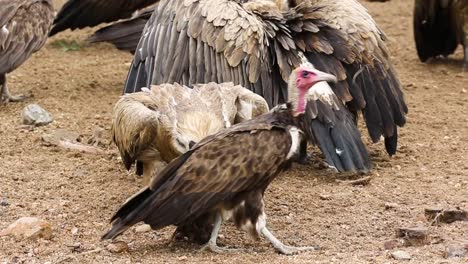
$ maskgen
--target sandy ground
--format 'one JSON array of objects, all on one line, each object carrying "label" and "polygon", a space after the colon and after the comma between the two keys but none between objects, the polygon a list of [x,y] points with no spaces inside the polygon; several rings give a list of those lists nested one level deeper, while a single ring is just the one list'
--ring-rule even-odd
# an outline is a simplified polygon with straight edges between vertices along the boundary
[{"label": "sandy ground", "polygon": [[[8,201],[9,206],[0,206],[0,230],[22,216],[36,216],[48,221],[54,226],[54,237],[50,240],[29,241],[0,236],[0,263],[43,263],[47,262],[96,263],[169,263],[177,262],[255,263],[395,263],[383,246],[384,242],[395,238],[395,227],[421,225],[429,227],[432,244],[424,246],[401,248],[413,256],[409,263],[462,263],[468,259],[444,259],[443,253],[448,245],[468,238],[468,222],[458,222],[431,227],[424,219],[424,208],[431,207],[449,208],[459,206],[468,210],[468,87],[467,74],[462,73],[461,48],[448,60],[423,65],[417,59],[412,34],[412,0],[394,0],[386,3],[364,3],[388,36],[392,58],[401,79],[410,111],[407,127],[401,129],[400,152],[392,160],[384,153],[382,144],[370,146],[374,164],[374,177],[369,185],[362,187],[339,183],[325,171],[313,172],[310,167],[297,167],[274,181],[267,192],[266,201],[270,227],[285,243],[295,245],[320,245],[322,250],[291,256],[278,255],[266,241],[253,241],[245,234],[228,225],[222,228],[221,244],[245,248],[248,252],[222,255],[196,251],[199,247],[183,243],[174,245],[169,244],[173,227],[154,232],[138,233],[131,230],[118,239],[129,244],[129,251],[119,254],[106,251],[107,242],[101,242],[99,238],[107,228],[110,216],[126,198],[141,187],[141,180],[122,167],[115,148],[112,144],[103,155],[78,153],[42,145],[41,136],[60,128],[79,132],[85,142],[97,126],[105,129],[105,137],[109,140],[111,109],[121,92],[131,58],[130,54],[119,52],[109,45],[88,45],[83,42],[91,30],[63,33],[49,40],[45,47],[20,68],[8,76],[12,93],[32,93],[34,97],[22,103],[11,103],[0,108],[0,200]],[[32,102],[38,103],[50,112],[55,120],[52,124],[29,131],[20,127],[20,113],[23,107]],[[52,43],[60,39],[75,40],[82,46],[82,50],[66,52]],[[385,210],[384,203],[397,203],[397,208]],[[328,200],[319,199],[319,195],[329,195]],[[75,235],[70,231],[75,228],[79,231]]]}]

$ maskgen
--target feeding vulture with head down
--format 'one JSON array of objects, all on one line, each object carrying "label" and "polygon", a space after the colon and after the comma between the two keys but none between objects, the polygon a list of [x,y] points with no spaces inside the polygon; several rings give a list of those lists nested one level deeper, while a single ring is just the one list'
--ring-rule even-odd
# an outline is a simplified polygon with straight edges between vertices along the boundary
[{"label": "feeding vulture with head down", "polygon": [[24,63],[32,54],[40,49],[45,44],[50,27],[52,23],[54,13],[53,6],[50,0],[0,0],[0,98],[0,102],[17,101],[23,100],[25,96],[12,96],[7,86],[6,74],[11,72]]},{"label": "feeding vulture with head down", "polygon": [[430,58],[440,56],[447,56],[453,53],[460,44],[464,46],[464,60],[465,66],[468,66],[468,0],[416,0],[414,8],[414,34],[418,56],[423,63]]},{"label": "feeding vulture with head down", "polygon": [[[359,132],[341,101],[326,83],[315,84],[320,81],[336,81],[335,76],[317,70],[310,64],[304,64],[292,72],[289,79],[288,104],[277,107],[268,113],[247,121],[234,125],[204,139],[173,161],[153,179],[151,185],[130,198],[117,212],[112,218],[112,228],[104,235],[102,239],[112,239],[140,221],[144,221],[154,229],[159,229],[169,225],[181,226],[196,219],[200,221],[213,221],[205,248],[220,253],[229,249],[218,247],[216,242],[222,221],[230,218],[240,228],[248,232],[255,237],[263,236],[270,241],[276,250],[284,254],[292,254],[305,250],[315,249],[311,247],[295,247],[284,245],[267,229],[263,198],[265,190],[278,174],[289,168],[293,159],[300,151],[302,139],[306,134],[311,141],[319,138],[323,141],[315,141],[322,149],[332,154],[338,163],[351,163],[368,168],[370,164],[368,154],[360,139]],[[342,144],[346,148],[339,151],[336,144]],[[338,166],[333,160],[330,165]],[[309,112],[305,118],[304,112]]]},{"label": "feeding vulture with head down", "polygon": [[88,27],[92,27],[102,23],[112,22],[131,17],[135,12],[159,1],[160,0],[68,0],[60,10],[57,15],[54,21],[54,25],[50,33],[50,37],[62,31],[69,29],[73,30]]},{"label": "feeding vulture with head down", "polygon": [[152,86],[151,89],[144,88],[142,92],[126,94],[115,104],[113,115],[112,134],[113,140],[119,148],[124,165],[128,170],[136,162],[137,174],[143,175],[144,182],[148,183],[160,163],[169,162],[187,151],[195,144],[205,137],[233,124],[248,120],[268,112],[268,105],[262,97],[240,86],[229,83],[218,84],[214,83],[194,85],[193,89],[176,84],[164,84],[157,86]]},{"label": "feeding vulture with head down", "polygon": [[316,68],[337,76],[338,82],[332,87],[338,97],[346,103],[347,108],[357,119],[358,113],[362,112],[372,141],[377,142],[383,135],[387,152],[391,155],[396,154],[398,137],[397,126],[405,125],[407,109],[403,96],[401,85],[392,66],[385,43],[386,38],[364,7],[355,0],[199,0],[161,0],[145,27],[131,66],[125,86],[124,93],[131,93],[153,84],[177,82],[189,86],[200,83],[229,81],[247,88],[264,97],[270,106],[285,102],[287,95],[287,79],[292,69],[300,64],[299,54],[303,53]]}]

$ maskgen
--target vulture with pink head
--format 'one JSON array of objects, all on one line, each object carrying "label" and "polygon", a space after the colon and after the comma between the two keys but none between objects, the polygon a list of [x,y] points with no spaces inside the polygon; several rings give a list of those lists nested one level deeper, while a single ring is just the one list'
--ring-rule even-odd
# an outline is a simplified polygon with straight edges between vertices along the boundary
[{"label": "vulture with pink head", "polygon": [[396,154],[398,137],[397,127],[405,125],[407,109],[401,86],[388,54],[385,35],[362,5],[355,0],[170,0],[161,0],[144,27],[139,43],[132,46],[136,50],[124,89],[124,93],[132,93],[150,85],[176,82],[190,86],[197,83],[218,82],[232,82],[247,88],[264,97],[271,107],[285,102],[287,97],[287,79],[292,70],[301,63],[300,54],[304,55],[317,69],[337,76],[338,82],[331,87],[357,121],[360,112],[363,116],[373,143],[384,137],[386,150],[390,156]]},{"label": "vulture with pink head", "polygon": [[[176,225],[184,231],[192,228],[188,234],[199,236],[199,241],[205,243],[205,248],[215,252],[230,251],[217,245],[218,233],[223,220],[232,220],[240,228],[248,232],[254,237],[264,236],[279,253],[292,254],[302,251],[315,249],[315,247],[296,247],[285,245],[270,232],[266,225],[266,217],[263,198],[265,190],[278,175],[289,168],[292,162],[301,153],[301,142],[306,138],[319,146],[323,152],[327,152],[333,156],[329,163],[333,166],[351,162],[369,169],[370,163],[368,153],[361,141],[359,133],[345,107],[327,84],[319,81],[337,81],[335,76],[317,70],[310,64],[304,64],[290,74],[287,98],[291,99],[288,104],[275,107],[272,111],[250,120],[229,127],[205,138],[179,157],[171,161],[166,168],[154,177],[149,187],[145,188],[129,199],[112,218],[112,227],[102,238],[111,240],[142,220],[156,230],[171,225]],[[346,148],[339,150],[337,144]]]}]

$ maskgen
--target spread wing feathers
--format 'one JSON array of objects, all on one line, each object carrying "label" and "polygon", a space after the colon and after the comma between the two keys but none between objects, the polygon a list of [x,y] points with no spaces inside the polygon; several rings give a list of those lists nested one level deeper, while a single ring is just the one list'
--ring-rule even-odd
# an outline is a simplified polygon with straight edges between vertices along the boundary
[{"label": "spread wing feathers", "polygon": [[0,74],[11,72],[27,60],[33,52],[37,51],[45,44],[47,37],[53,18],[53,7],[50,1],[45,0],[39,1],[0,1]]},{"label": "spread wing feathers", "polygon": [[304,52],[306,56],[318,69],[336,75],[340,81],[334,88],[335,93],[345,101],[350,111],[356,114],[362,110],[372,141],[377,142],[383,134],[385,138],[387,151],[391,155],[395,154],[397,139],[397,126],[403,126],[406,121],[407,108],[397,76],[391,65],[384,41],[385,37],[362,5],[354,0],[335,1],[331,0],[304,0],[298,5],[282,13],[271,1],[257,1],[241,4],[228,0],[196,0],[188,1],[176,0],[161,2],[148,23],[144,31],[125,85],[125,93],[135,92],[148,85],[176,81],[188,85],[198,83],[231,81],[247,88],[264,97],[270,106],[286,101],[286,80],[292,69],[300,64],[297,53]]},{"label": "spread wing feathers", "polygon": [[371,168],[371,164],[369,155],[351,115],[339,98],[334,94],[330,86],[324,82],[320,82],[315,85],[309,90],[307,107],[305,116],[303,119],[307,136],[314,144],[318,145],[324,155],[326,160],[329,165],[335,168],[340,172],[349,171],[355,171],[366,172]]},{"label": "spread wing feathers", "polygon": [[[257,14],[247,10],[235,1],[229,0],[211,0],[189,1],[176,0],[160,2],[148,22],[136,51],[125,87],[125,93],[138,91],[143,87],[153,84],[179,82],[190,86],[196,83],[206,83],[211,81],[219,83],[231,81],[244,87],[264,97],[270,106],[286,100],[287,88],[277,67],[272,69],[274,52],[279,51],[279,41],[285,38],[275,38],[277,25],[273,21],[281,19],[279,12],[270,14],[268,19],[262,18]],[[299,63],[299,59],[286,53],[279,62],[286,69],[290,68],[290,61]],[[281,75],[286,76],[290,73],[285,70]],[[286,44],[294,45],[290,41]]]},{"label": "spread wing feathers", "polygon": [[[224,127],[228,127],[235,123],[250,119],[262,114],[268,112],[268,105],[264,99],[248,90],[232,83],[212,83],[195,85],[193,89],[181,85],[177,84],[166,84],[155,86],[138,93],[126,94],[117,102],[114,108],[112,129],[113,139],[120,151],[124,164],[128,170],[136,160],[152,160],[161,153],[163,160],[169,161],[184,152],[175,146],[183,144],[185,149],[189,149],[190,141],[197,142],[209,134],[214,134]],[[164,147],[168,145],[174,147]]]},{"label": "spread wing feathers", "polygon": [[416,46],[419,58],[423,62],[432,57],[440,55],[446,56],[454,52],[458,44],[457,35],[456,15],[457,9],[453,8],[452,3],[457,1],[425,0],[415,0],[413,23]]},{"label": "spread wing feathers", "polygon": [[72,30],[95,26],[101,23],[116,21],[120,19],[128,18],[136,11],[159,1],[160,0],[68,0],[58,13],[54,21],[54,25],[50,33],[51,36],[70,28]]},{"label": "spread wing feathers", "polygon": [[138,44],[145,26],[151,15],[154,11],[154,7],[146,9],[137,15],[129,19],[117,22],[113,24],[102,28],[95,32],[88,40],[88,41],[92,43],[101,42],[109,42],[116,46],[118,49],[128,51],[134,53]]},{"label": "spread wing feathers", "polygon": [[114,238],[132,225],[140,221],[150,224],[153,229],[158,229],[168,225],[177,225],[185,222],[190,219],[195,219],[224,201],[228,201],[243,192],[257,189],[264,190],[271,181],[283,168],[288,153],[291,147],[291,137],[288,132],[281,128],[274,127],[270,130],[263,130],[255,128],[255,123],[251,123],[250,129],[242,131],[234,130],[216,135],[193,148],[169,164],[147,190],[143,190],[121,208],[112,219],[113,225],[110,231],[103,236],[104,239]]},{"label": "spread wing feathers", "polygon": [[406,121],[407,106],[404,101],[401,85],[392,66],[384,43],[385,37],[363,6],[353,0],[336,1],[328,0],[316,1],[312,0],[296,7],[296,12],[302,16],[291,16],[289,22],[295,44],[305,53],[308,60],[312,62],[317,69],[334,74],[340,80],[333,88],[338,97],[344,101],[351,112],[356,113],[362,110],[372,142],[377,142],[383,134],[387,151],[391,155],[395,154],[397,145],[397,126],[403,126]]}]

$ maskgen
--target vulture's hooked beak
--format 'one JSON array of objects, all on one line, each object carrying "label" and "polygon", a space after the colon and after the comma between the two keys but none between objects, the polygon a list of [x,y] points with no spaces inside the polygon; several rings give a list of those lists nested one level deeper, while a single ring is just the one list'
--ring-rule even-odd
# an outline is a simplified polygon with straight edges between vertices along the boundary
[{"label": "vulture's hooked beak", "polygon": [[320,71],[316,69],[314,69],[313,72],[314,72],[316,76],[314,76],[315,81],[318,82],[323,81],[335,83],[339,81],[337,79],[334,75]]}]

